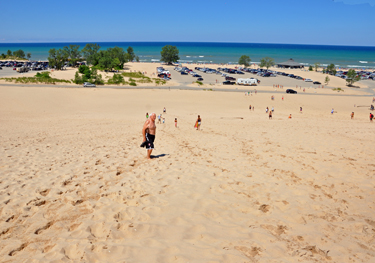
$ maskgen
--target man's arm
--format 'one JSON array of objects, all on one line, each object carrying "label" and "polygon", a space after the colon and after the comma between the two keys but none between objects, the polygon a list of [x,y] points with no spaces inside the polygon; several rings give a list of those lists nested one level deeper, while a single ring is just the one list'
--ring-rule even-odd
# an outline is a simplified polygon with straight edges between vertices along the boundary
[{"label": "man's arm", "polygon": [[145,120],[147,121],[145,122],[142,130],[143,140],[144,141],[146,141],[146,131],[148,127],[148,124],[149,120]]}]

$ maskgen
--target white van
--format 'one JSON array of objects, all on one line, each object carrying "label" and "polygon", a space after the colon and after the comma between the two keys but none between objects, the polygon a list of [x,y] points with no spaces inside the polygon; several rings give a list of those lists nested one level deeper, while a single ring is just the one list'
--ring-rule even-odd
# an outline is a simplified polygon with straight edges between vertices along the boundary
[{"label": "white van", "polygon": [[240,85],[253,86],[257,86],[258,82],[258,80],[253,78],[248,78],[246,79],[240,78],[237,79],[237,84]]}]

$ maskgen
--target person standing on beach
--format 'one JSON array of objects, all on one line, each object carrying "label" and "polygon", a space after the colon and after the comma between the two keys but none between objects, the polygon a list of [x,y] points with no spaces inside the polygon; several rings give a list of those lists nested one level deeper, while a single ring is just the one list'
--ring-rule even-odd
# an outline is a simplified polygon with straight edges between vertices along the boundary
[{"label": "person standing on beach", "polygon": [[198,130],[200,130],[201,123],[201,119],[199,114],[198,117],[196,121],[195,128]]},{"label": "person standing on beach", "polygon": [[374,121],[373,120],[374,116],[371,112],[369,116],[370,122]]},{"label": "person standing on beach", "polygon": [[156,126],[155,122],[156,118],[156,114],[154,113],[152,113],[148,119],[146,121],[143,126],[142,132],[143,138],[143,142],[141,145],[141,147],[146,147],[147,153],[147,159],[151,159],[151,155],[153,148],[154,150],[154,145],[156,130]]},{"label": "person standing on beach", "polygon": [[149,117],[148,111],[146,114],[146,119],[150,118]]},{"label": "person standing on beach", "polygon": [[175,126],[177,129],[177,118],[175,118]]},{"label": "person standing on beach", "polygon": [[354,112],[352,112],[351,115],[351,119],[355,118],[354,117]]},{"label": "person standing on beach", "polygon": [[270,111],[269,114],[269,119],[272,119],[272,111]]},{"label": "person standing on beach", "polygon": [[166,108],[164,106],[163,113],[166,113]]}]

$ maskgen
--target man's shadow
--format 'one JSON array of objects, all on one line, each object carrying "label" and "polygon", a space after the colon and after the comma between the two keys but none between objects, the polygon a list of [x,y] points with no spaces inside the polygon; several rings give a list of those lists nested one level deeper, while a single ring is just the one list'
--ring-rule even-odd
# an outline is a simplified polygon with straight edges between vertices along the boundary
[{"label": "man's shadow", "polygon": [[168,155],[170,154],[161,154],[159,155],[153,155],[149,156],[152,158],[150,159],[154,159],[167,156]]}]

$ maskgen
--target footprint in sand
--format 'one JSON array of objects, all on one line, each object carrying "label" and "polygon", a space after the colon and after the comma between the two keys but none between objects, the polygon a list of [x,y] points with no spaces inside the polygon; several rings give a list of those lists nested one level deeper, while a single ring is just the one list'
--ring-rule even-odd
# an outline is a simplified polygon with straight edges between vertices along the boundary
[{"label": "footprint in sand", "polygon": [[261,248],[257,247],[253,247],[249,248],[244,246],[235,246],[234,248],[239,251],[241,252],[247,257],[251,259],[253,259],[255,256],[260,255],[261,250],[262,252]]},{"label": "footprint in sand", "polygon": [[28,243],[25,243],[23,244],[19,247],[18,248],[11,251],[8,255],[10,256],[14,256],[19,252],[25,249],[28,245]]},{"label": "footprint in sand", "polygon": [[270,210],[270,206],[265,204],[264,204],[260,206],[259,209],[260,210],[264,213],[266,213]]},{"label": "footprint in sand", "polygon": [[38,229],[33,233],[37,235],[38,235],[42,233],[43,231],[48,229],[55,223],[52,221],[50,222],[48,222],[45,226]]}]

